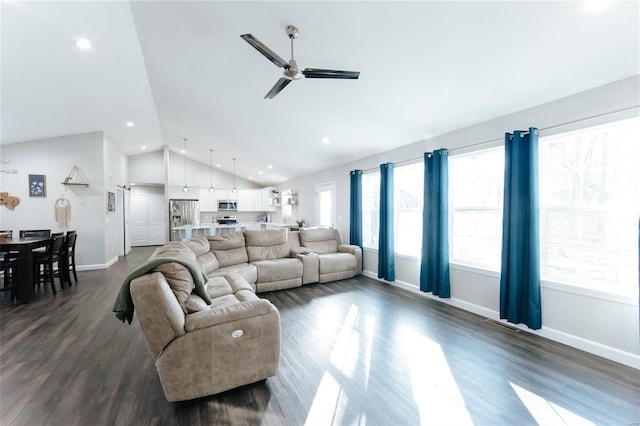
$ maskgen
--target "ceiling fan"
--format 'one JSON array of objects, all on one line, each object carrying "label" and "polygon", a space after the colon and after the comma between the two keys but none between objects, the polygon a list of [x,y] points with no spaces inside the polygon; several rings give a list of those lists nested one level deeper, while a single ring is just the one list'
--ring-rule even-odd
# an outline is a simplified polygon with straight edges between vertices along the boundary
[{"label": "ceiling fan", "polygon": [[291,81],[300,79],[303,75],[307,78],[353,79],[358,79],[360,73],[356,71],[346,71],[310,68],[300,71],[294,58],[293,49],[293,40],[299,36],[299,31],[294,25],[290,25],[285,29],[291,41],[291,58],[289,62],[286,61],[281,57],[251,34],[244,34],[240,36],[273,63],[277,66],[284,69],[282,78],[280,78],[266,95],[264,99],[272,99],[284,89]]}]

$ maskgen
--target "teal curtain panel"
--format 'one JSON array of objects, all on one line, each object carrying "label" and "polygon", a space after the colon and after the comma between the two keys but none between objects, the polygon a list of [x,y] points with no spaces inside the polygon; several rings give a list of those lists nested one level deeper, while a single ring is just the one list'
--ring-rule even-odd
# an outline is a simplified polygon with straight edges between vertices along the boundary
[{"label": "teal curtain panel", "polygon": [[443,148],[433,152],[424,154],[424,187],[422,245],[420,279],[420,291],[430,292],[443,298],[450,298],[450,284],[448,230],[448,151]]},{"label": "teal curtain panel", "polygon": [[378,277],[390,281],[395,281],[394,248],[394,165],[391,163],[385,163],[380,165],[380,212],[379,235],[378,266]]},{"label": "teal curtain panel", "polygon": [[502,252],[500,283],[500,317],[514,323],[523,323],[532,329],[539,329],[541,325],[541,309],[539,232],[538,129],[530,127],[529,131],[517,131],[505,134],[505,169],[504,192]]},{"label": "teal curtain panel", "polygon": [[351,170],[350,175],[350,244],[359,246],[362,250],[362,170]]}]

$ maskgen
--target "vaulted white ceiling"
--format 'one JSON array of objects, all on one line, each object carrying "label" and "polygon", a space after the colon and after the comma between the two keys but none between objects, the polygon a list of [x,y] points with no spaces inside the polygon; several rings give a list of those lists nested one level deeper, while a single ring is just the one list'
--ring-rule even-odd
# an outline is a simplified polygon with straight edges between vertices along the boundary
[{"label": "vaulted white ceiling", "polygon": [[[159,149],[165,144],[175,151],[182,149],[182,137],[188,137],[188,156],[209,164],[209,148],[214,148],[214,161],[231,171],[233,157],[237,158],[237,174],[263,184],[276,183],[451,131],[640,73],[639,2],[618,2],[599,14],[585,13],[583,2],[372,2],[124,1],[42,2],[2,1],[1,144],[102,130],[129,155]],[[360,80],[332,80],[302,79],[291,83],[273,100],[262,99],[281,75],[281,71],[242,39],[240,34],[251,33],[287,60],[290,56],[286,25],[296,25],[301,33],[295,44],[295,57],[300,67],[327,68],[361,71]],[[94,46],[88,51],[79,51],[72,42],[79,37],[87,37]],[[127,120],[136,123],[132,129],[125,126]],[[331,138],[329,145],[321,142],[323,137]]]}]

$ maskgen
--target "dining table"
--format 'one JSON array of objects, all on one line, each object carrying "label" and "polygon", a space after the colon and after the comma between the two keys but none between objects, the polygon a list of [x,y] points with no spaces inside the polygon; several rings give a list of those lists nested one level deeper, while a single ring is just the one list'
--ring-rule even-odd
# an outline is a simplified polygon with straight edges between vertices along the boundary
[{"label": "dining table", "polygon": [[0,252],[17,252],[18,264],[16,278],[17,278],[17,299],[19,303],[29,303],[33,300],[34,290],[34,274],[33,251],[34,249],[47,246],[50,242],[50,238],[44,237],[31,237],[27,238],[11,237],[0,238]]}]

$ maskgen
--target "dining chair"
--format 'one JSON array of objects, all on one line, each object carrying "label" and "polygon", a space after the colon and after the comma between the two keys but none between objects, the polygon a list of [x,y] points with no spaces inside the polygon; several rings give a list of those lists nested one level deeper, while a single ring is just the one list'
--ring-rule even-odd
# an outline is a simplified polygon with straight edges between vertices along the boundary
[{"label": "dining chair", "polygon": [[0,259],[0,269],[3,274],[3,285],[0,289],[0,292],[11,291],[11,297],[12,299],[17,296],[16,290],[17,286],[17,281],[16,274],[18,265],[18,261],[16,259],[12,259],[8,257],[2,256]]},{"label": "dining chair", "polygon": [[20,230],[19,233],[19,237],[22,238],[48,237],[46,238],[51,237],[51,230],[49,229],[43,229],[39,230]]},{"label": "dining chair", "polygon": [[75,254],[76,248],[77,233],[74,229],[73,231],[67,231],[65,242],[64,267],[67,274],[67,278],[70,286],[71,282],[70,273],[73,272],[73,275],[76,282],[78,281],[76,270]]},{"label": "dining chair", "polygon": [[[34,262],[36,277],[35,283],[39,284],[43,282],[49,281],[53,295],[57,294],[54,282],[54,277],[57,276],[60,280],[61,288],[64,288],[64,273],[61,273],[60,268],[60,261],[65,239],[64,233],[60,232],[51,235],[49,244],[47,246],[45,252],[41,253],[34,252]],[[55,263],[58,267],[57,270],[53,268]]]}]

